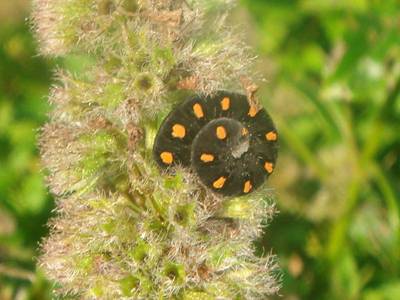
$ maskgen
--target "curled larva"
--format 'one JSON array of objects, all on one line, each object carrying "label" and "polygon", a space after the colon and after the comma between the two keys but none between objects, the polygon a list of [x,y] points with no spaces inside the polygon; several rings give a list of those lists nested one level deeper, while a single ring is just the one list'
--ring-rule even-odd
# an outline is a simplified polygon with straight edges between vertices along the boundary
[{"label": "curled larva", "polygon": [[193,168],[203,184],[215,192],[228,196],[234,196],[248,194],[261,186],[274,169],[277,157],[278,135],[275,127],[268,113],[263,109],[259,109],[249,104],[245,95],[222,91],[211,97],[195,96],[184,101],[173,110],[164,120],[155,139],[153,150],[154,157],[160,167],[167,168],[178,164]]}]

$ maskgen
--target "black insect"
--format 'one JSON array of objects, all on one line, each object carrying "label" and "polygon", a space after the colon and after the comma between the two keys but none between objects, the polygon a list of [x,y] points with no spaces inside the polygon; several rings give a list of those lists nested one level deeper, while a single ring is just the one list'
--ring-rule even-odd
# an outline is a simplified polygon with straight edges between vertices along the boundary
[{"label": "black insect", "polygon": [[260,186],[273,171],[277,157],[277,142],[278,136],[272,120],[264,109],[259,109],[249,104],[245,95],[222,91],[211,97],[205,97],[195,96],[181,103],[166,117],[161,126],[156,137],[153,150],[154,158],[163,169],[178,164],[191,167],[196,171],[201,181],[215,192],[228,196],[248,194]]}]

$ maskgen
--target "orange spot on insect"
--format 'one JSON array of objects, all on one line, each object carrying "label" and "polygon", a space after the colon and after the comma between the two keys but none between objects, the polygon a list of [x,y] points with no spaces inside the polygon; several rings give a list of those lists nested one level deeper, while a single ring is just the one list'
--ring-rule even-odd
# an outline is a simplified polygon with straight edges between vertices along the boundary
[{"label": "orange spot on insect", "polygon": [[202,154],[200,158],[201,160],[202,161],[206,163],[214,161],[214,155],[210,154]]},{"label": "orange spot on insect", "polygon": [[266,136],[266,140],[269,141],[276,141],[277,139],[277,134],[275,132],[271,131],[269,132],[264,136]]},{"label": "orange spot on insect", "polygon": [[224,97],[221,101],[220,103],[221,105],[222,110],[227,111],[230,107],[230,98],[228,97]]},{"label": "orange spot on insect", "polygon": [[244,136],[248,134],[248,129],[244,127],[242,130],[242,135]]},{"label": "orange spot on insect", "polygon": [[269,162],[265,162],[264,166],[265,170],[269,173],[272,173],[274,169],[274,165],[273,164]]},{"label": "orange spot on insect", "polygon": [[173,160],[173,154],[170,152],[162,152],[160,155],[160,157],[164,164],[172,164]]},{"label": "orange spot on insect", "polygon": [[244,193],[249,193],[251,191],[252,187],[251,181],[249,180],[245,182],[243,190]]},{"label": "orange spot on insect", "polygon": [[222,140],[226,138],[227,136],[227,132],[225,128],[226,127],[220,126],[219,125],[216,129],[216,134],[217,138]]},{"label": "orange spot on insect", "polygon": [[255,117],[255,116],[258,112],[258,110],[256,106],[252,105],[251,104],[248,114],[250,117]]},{"label": "orange spot on insect", "polygon": [[217,189],[221,189],[224,185],[226,181],[227,178],[223,176],[221,176],[221,177],[214,181],[213,183],[213,187]]},{"label": "orange spot on insect", "polygon": [[199,103],[195,103],[193,106],[193,111],[196,117],[199,119],[204,117],[204,114],[202,106]]},{"label": "orange spot on insect", "polygon": [[172,136],[176,138],[184,138],[186,134],[186,130],[184,126],[180,124],[174,124],[172,128]]}]

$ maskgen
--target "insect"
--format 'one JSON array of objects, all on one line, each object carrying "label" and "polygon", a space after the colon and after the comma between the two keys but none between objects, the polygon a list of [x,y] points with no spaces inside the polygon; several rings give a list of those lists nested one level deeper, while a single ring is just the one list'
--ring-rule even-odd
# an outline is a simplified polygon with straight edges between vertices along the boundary
[{"label": "insect", "polygon": [[182,102],[164,119],[157,134],[153,148],[153,156],[161,168],[168,168],[175,165],[181,165],[193,168],[203,184],[217,193],[227,196],[237,196],[247,194],[261,186],[274,169],[277,157],[278,135],[275,127],[270,117],[266,111],[249,104],[245,95],[221,91],[214,95],[206,97],[194,96]]}]

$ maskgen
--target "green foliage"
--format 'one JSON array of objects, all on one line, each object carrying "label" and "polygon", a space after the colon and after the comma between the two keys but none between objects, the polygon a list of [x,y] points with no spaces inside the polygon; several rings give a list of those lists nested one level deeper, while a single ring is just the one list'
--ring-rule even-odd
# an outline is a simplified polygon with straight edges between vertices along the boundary
[{"label": "green foliage", "polygon": [[294,295],[302,299],[399,299],[400,249],[399,223],[400,219],[400,165],[398,159],[400,150],[400,39],[399,30],[400,6],[398,1],[329,1],[321,0],[277,1],[243,0],[255,21],[253,38],[263,60],[267,62],[262,71],[270,81],[261,91],[265,106],[272,111],[283,141],[276,175],[271,185],[277,188],[278,205],[281,212],[272,225],[262,243],[277,250],[285,270],[283,293],[287,297]]},{"label": "green foliage", "polygon": [[36,272],[35,261],[31,258],[37,255],[37,244],[39,240],[47,231],[45,224],[53,206],[52,202],[44,185],[36,145],[36,130],[45,120],[45,114],[48,109],[44,99],[47,93],[50,82],[50,73],[48,64],[36,56],[34,44],[28,26],[24,25],[21,19],[21,23],[14,24],[0,23],[0,299],[15,299],[17,294],[23,299],[50,299],[49,292],[49,286],[40,273]]}]

